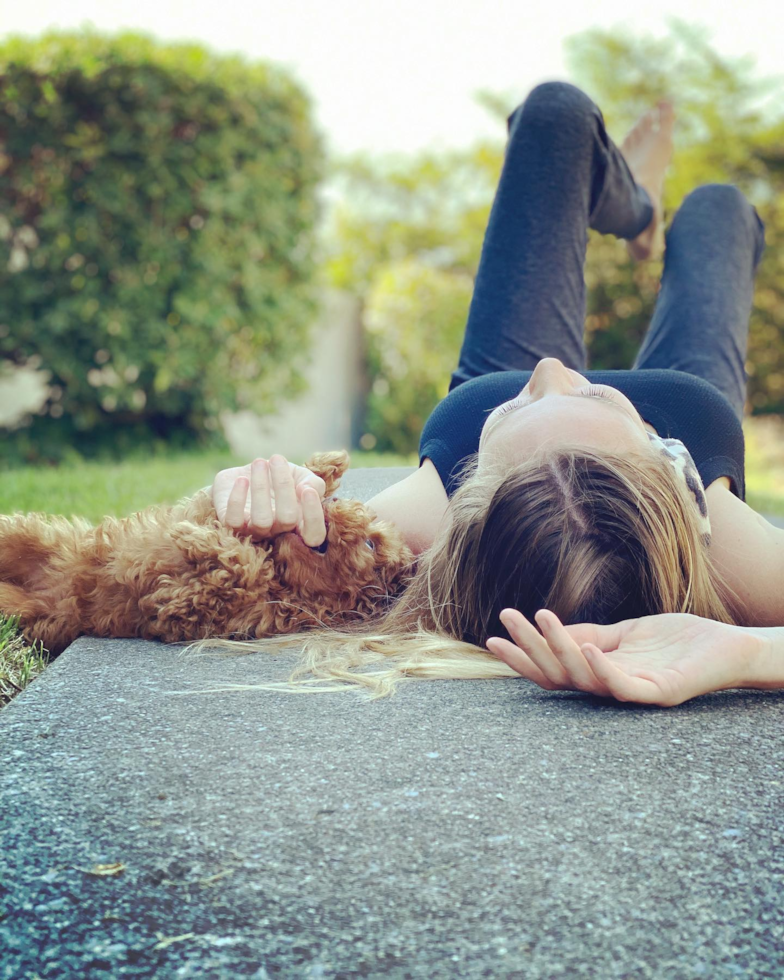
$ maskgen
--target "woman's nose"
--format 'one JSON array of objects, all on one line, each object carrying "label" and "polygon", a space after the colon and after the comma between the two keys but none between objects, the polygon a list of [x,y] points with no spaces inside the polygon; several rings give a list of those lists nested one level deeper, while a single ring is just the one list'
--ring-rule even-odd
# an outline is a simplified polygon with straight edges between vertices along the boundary
[{"label": "woman's nose", "polygon": [[540,395],[552,390],[559,391],[573,387],[573,381],[568,370],[560,360],[554,357],[548,357],[539,361],[530,379],[531,392],[535,395]]}]

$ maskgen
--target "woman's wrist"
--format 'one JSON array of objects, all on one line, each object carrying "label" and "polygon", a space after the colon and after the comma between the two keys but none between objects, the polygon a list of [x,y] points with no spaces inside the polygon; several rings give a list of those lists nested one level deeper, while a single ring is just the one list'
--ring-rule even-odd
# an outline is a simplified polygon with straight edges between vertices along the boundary
[{"label": "woman's wrist", "polygon": [[738,680],[737,687],[742,687],[771,690],[784,689],[784,627],[736,627],[742,635],[742,640],[738,645]]}]

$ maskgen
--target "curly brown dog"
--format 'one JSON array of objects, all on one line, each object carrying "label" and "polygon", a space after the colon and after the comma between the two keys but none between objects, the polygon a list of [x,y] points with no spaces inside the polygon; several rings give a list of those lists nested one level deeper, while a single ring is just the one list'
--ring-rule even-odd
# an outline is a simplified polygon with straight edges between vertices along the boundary
[{"label": "curly brown dog", "polygon": [[[173,505],[154,506],[124,519],[107,518],[96,528],[83,521],[37,514],[0,516],[0,613],[18,616],[26,639],[40,641],[54,655],[79,636],[136,637],[174,642],[213,637],[258,638],[365,619],[404,587],[414,569],[414,556],[393,524],[381,521],[361,502],[333,497],[324,503],[327,538],[323,552],[310,549],[294,531],[260,543],[219,523],[208,490]],[[305,465],[325,480],[325,498],[333,493],[350,462],[347,452],[315,453]]]}]

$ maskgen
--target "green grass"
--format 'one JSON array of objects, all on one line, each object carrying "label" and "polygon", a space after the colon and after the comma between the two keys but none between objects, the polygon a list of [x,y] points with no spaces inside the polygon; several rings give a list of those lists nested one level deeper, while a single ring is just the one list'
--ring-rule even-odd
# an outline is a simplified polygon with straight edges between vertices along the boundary
[{"label": "green grass", "polygon": [[[27,468],[0,472],[0,513],[29,512],[35,511],[66,516],[78,515],[96,523],[106,515],[125,516],[154,503],[172,502],[210,484],[220,469],[249,462],[225,453],[177,454],[167,458],[135,459],[117,463],[88,462],[54,468]],[[380,466],[417,466],[417,454],[407,456],[351,451],[351,467]]]},{"label": "green grass", "polygon": [[48,656],[39,644],[29,645],[23,640],[17,628],[17,621],[16,617],[6,618],[0,615],[0,709],[15,696],[22,691],[48,664]]}]

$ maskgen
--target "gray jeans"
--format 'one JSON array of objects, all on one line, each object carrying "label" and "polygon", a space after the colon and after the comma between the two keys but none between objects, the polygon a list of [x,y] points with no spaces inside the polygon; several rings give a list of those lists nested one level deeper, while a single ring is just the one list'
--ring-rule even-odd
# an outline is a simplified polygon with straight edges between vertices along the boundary
[{"label": "gray jeans", "polygon": [[[647,191],[637,185],[623,157],[606,132],[602,112],[588,96],[569,82],[547,82],[537,86],[508,119],[509,137],[502,171],[487,227],[458,366],[451,378],[450,391],[465,380],[493,371],[532,370],[542,357],[556,356],[572,369],[585,371],[584,327],[586,292],[583,271],[589,229],[633,240],[650,222],[654,211]],[[714,384],[726,396],[741,419],[746,396],[745,361],[755,273],[765,246],[764,223],[739,189],[730,183],[699,186],[684,199],[667,232],[663,273],[654,313],[633,369],[669,368],[689,372]]]}]

